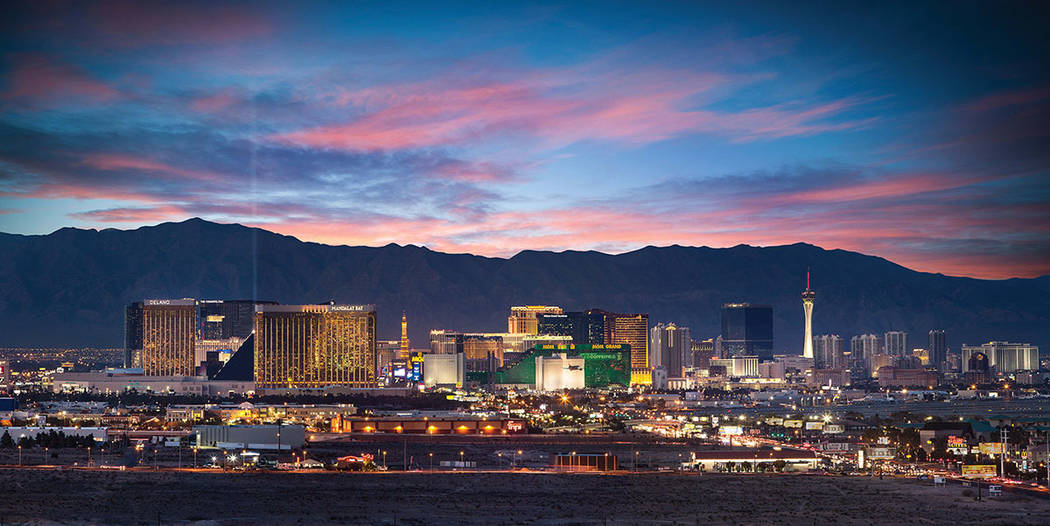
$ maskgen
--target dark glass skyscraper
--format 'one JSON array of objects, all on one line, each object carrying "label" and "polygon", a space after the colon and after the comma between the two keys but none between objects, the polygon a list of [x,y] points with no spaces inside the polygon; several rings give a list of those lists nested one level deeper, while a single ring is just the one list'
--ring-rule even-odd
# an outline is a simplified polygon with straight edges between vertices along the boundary
[{"label": "dark glass skyscraper", "polygon": [[566,336],[571,337],[574,344],[581,344],[588,343],[587,332],[587,323],[585,313],[581,312],[567,312],[560,314],[539,314],[537,318],[538,320],[538,334],[543,335]]},{"label": "dark glass skyscraper", "polygon": [[124,367],[135,367],[138,360],[138,355],[143,347],[143,302],[133,302],[126,306],[125,314],[124,337]]},{"label": "dark glass skyscraper", "polygon": [[566,312],[562,314],[538,314],[538,334],[545,335],[567,336],[571,337],[574,344],[581,345],[596,345],[610,343],[606,341],[606,318],[607,312],[599,309],[592,309],[585,312]]},{"label": "dark glass skyscraper", "polygon": [[226,340],[232,338],[244,339],[250,335],[254,327],[255,305],[272,305],[277,303],[270,301],[236,300],[200,300],[199,308],[200,340]]},{"label": "dark glass skyscraper", "polygon": [[722,305],[721,314],[721,350],[726,357],[739,356],[758,356],[760,360],[771,360],[773,355],[773,319],[771,306],[745,303],[727,303]]},{"label": "dark glass skyscraper", "polygon": [[929,331],[929,360],[930,364],[938,368],[939,370],[944,368],[944,363],[947,359],[947,352],[946,331],[935,329]]}]

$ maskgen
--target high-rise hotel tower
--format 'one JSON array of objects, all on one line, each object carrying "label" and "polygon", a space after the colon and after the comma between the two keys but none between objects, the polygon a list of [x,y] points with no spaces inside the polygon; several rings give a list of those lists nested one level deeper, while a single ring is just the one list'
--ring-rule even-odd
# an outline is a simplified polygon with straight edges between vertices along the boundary
[{"label": "high-rise hotel tower", "polygon": [[511,314],[508,318],[508,333],[519,334],[538,334],[538,326],[539,316],[548,314],[559,315],[563,313],[563,308],[556,306],[513,306],[511,309]]},{"label": "high-rise hotel tower", "polygon": [[125,312],[125,366],[130,367],[141,367],[146,376],[191,376],[195,374],[195,354],[197,311],[197,302],[193,299],[148,299],[143,301],[129,304]]},{"label": "high-rise hotel tower", "polygon": [[319,388],[331,386],[343,386],[359,388],[376,387],[376,313],[373,305],[351,305],[321,304],[317,305],[258,305],[255,314],[255,380],[257,388]]},{"label": "high-rise hotel tower", "polygon": [[815,292],[810,289],[810,274],[807,269],[807,284],[806,289],[802,294],[802,301],[804,310],[805,326],[803,357],[808,358],[814,358],[813,340],[812,331],[812,315],[813,305],[815,298]]}]

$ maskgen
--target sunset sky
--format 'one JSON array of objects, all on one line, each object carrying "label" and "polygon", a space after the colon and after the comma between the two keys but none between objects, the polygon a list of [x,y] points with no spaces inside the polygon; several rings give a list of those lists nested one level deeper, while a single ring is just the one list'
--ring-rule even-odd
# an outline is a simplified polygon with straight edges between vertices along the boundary
[{"label": "sunset sky", "polygon": [[1050,275],[1050,17],[1034,3],[835,4],[807,9],[792,2],[750,3],[397,3],[91,3],[29,2],[7,4],[0,25],[0,232],[42,234],[62,227],[129,228],[194,217],[257,226],[310,241],[351,245],[416,244],[443,251],[508,256],[524,249],[625,251],[648,245],[770,245],[806,242],[881,256],[917,270],[989,278]]}]

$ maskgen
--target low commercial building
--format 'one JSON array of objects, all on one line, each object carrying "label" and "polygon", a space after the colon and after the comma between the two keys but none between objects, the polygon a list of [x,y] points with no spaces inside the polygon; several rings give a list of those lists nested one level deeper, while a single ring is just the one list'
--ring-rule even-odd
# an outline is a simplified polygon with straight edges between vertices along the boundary
[{"label": "low commercial building", "polygon": [[939,384],[939,377],[936,372],[919,369],[908,369],[887,366],[877,369],[877,375],[880,386],[885,387],[932,387]]},{"label": "low commercial building", "polygon": [[849,386],[851,382],[851,375],[848,369],[836,368],[834,369],[810,369],[806,371],[807,385],[814,387],[826,386],[839,387]]},{"label": "low commercial building", "polygon": [[556,454],[554,467],[559,470],[576,471],[614,471],[619,468],[617,456],[606,453],[598,454],[584,454],[573,453],[569,454]]},{"label": "low commercial building", "polygon": [[23,437],[34,439],[40,434],[61,433],[67,436],[91,436],[97,442],[105,442],[107,439],[107,428],[99,427],[0,427],[0,436],[7,432],[16,443]]},{"label": "low commercial building", "polygon": [[288,424],[314,424],[327,421],[339,415],[351,416],[357,413],[356,407],[352,404],[253,404],[249,402],[236,404],[171,405],[167,407],[165,417],[169,421],[191,421],[200,420],[210,415],[219,417],[222,421],[269,422],[280,420]]},{"label": "low commercial building", "polygon": [[733,356],[735,357],[720,359],[711,359],[711,366],[724,366],[728,376],[737,377],[757,377],[759,374],[759,360],[758,356]]},{"label": "low commercial building", "polygon": [[965,448],[971,442],[975,442],[976,438],[971,426],[968,422],[928,422],[919,430],[920,442],[920,446],[929,454],[934,450],[938,442],[943,439],[945,440],[948,448],[957,447]]},{"label": "low commercial building", "polygon": [[303,395],[338,396],[352,395],[380,397],[409,397],[419,392],[414,388],[390,387],[358,388],[343,386],[330,386],[322,388],[276,388],[256,389],[256,394],[262,396],[299,396]]},{"label": "low commercial building", "polygon": [[106,370],[108,371],[56,373],[53,377],[53,392],[94,393],[108,394],[135,391],[141,393],[184,395],[225,396],[232,394],[246,394],[255,392],[255,383],[250,381],[215,381],[202,376],[147,376],[126,370]]},{"label": "low commercial building", "polygon": [[502,418],[478,418],[465,415],[460,417],[435,417],[413,415],[409,416],[373,417],[337,417],[331,421],[331,433],[362,433],[366,434],[379,433],[404,434],[459,434],[463,435],[476,434],[489,435],[523,433],[527,430],[525,421],[520,419]]},{"label": "low commercial building", "polygon": [[137,376],[109,375],[105,373],[93,372],[89,373],[60,373],[55,375],[53,386],[54,392],[93,392],[106,394],[133,391],[145,393],[181,395],[226,396],[233,394],[249,394],[255,391],[255,382],[235,381],[212,381],[205,377],[191,376]]},{"label": "low commercial building", "polygon": [[287,450],[300,448],[305,442],[305,427],[300,425],[203,425],[194,427],[193,431],[196,435],[196,445],[200,448],[236,449],[262,449]]},{"label": "low commercial building", "polygon": [[693,453],[690,461],[686,463],[695,469],[701,469],[705,471],[724,471],[739,465],[749,464],[751,469],[760,468],[773,469],[781,460],[783,464],[783,471],[804,471],[815,469],[819,466],[820,460],[815,452],[805,450],[785,449],[754,449],[750,450],[702,451]]},{"label": "low commercial building", "polygon": [[206,410],[204,405],[168,405],[165,410],[165,419],[169,421],[195,421],[204,419]]},{"label": "low commercial building", "polygon": [[353,404],[276,404],[272,405],[255,405],[255,412],[258,418],[264,420],[280,419],[290,423],[305,423],[310,424],[322,421],[326,421],[337,416],[348,416],[355,415],[357,411]]},{"label": "low commercial building", "polygon": [[1050,378],[1050,373],[1038,371],[1024,371],[1022,372],[1016,372],[1014,378],[1016,383],[1023,385],[1041,385],[1047,383],[1048,378]]}]

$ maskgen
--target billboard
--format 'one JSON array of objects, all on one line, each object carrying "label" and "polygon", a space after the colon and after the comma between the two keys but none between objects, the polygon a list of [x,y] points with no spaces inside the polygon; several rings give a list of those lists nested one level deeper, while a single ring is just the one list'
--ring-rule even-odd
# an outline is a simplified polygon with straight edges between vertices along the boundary
[{"label": "billboard", "polygon": [[896,448],[888,447],[868,447],[866,457],[873,460],[886,459],[892,459],[896,457]]},{"label": "billboard", "polygon": [[783,423],[784,427],[791,428],[799,428],[803,427],[803,420],[785,420]]},{"label": "billboard", "polygon": [[423,369],[424,357],[422,353],[414,353],[410,360],[411,370],[406,372],[409,380],[416,382],[421,382],[423,379]]},{"label": "billboard", "polygon": [[967,447],[967,441],[965,437],[953,436],[947,436],[947,447],[952,448],[963,448]]},{"label": "billboard", "polygon": [[962,465],[961,470],[962,476],[966,478],[976,478],[980,479],[996,477],[996,465]]},{"label": "billboard", "polygon": [[743,433],[742,427],[738,425],[726,425],[719,428],[719,434],[724,435],[742,435]]},{"label": "billboard", "polygon": [[839,434],[845,432],[844,426],[840,424],[828,424],[823,427],[823,432],[826,434]]},{"label": "billboard", "polygon": [[828,442],[820,444],[820,450],[827,451],[846,452],[850,450],[850,444],[847,442]]},{"label": "billboard", "polygon": [[980,454],[993,455],[1002,454],[1002,443],[998,442],[981,442],[979,448]]},{"label": "billboard", "polygon": [[807,421],[805,424],[805,430],[819,430],[823,429],[824,425],[823,421]]},{"label": "billboard", "polygon": [[579,358],[535,357],[536,379],[535,389],[545,391],[553,391],[567,389],[582,389],[586,387],[585,374],[585,359]]}]

